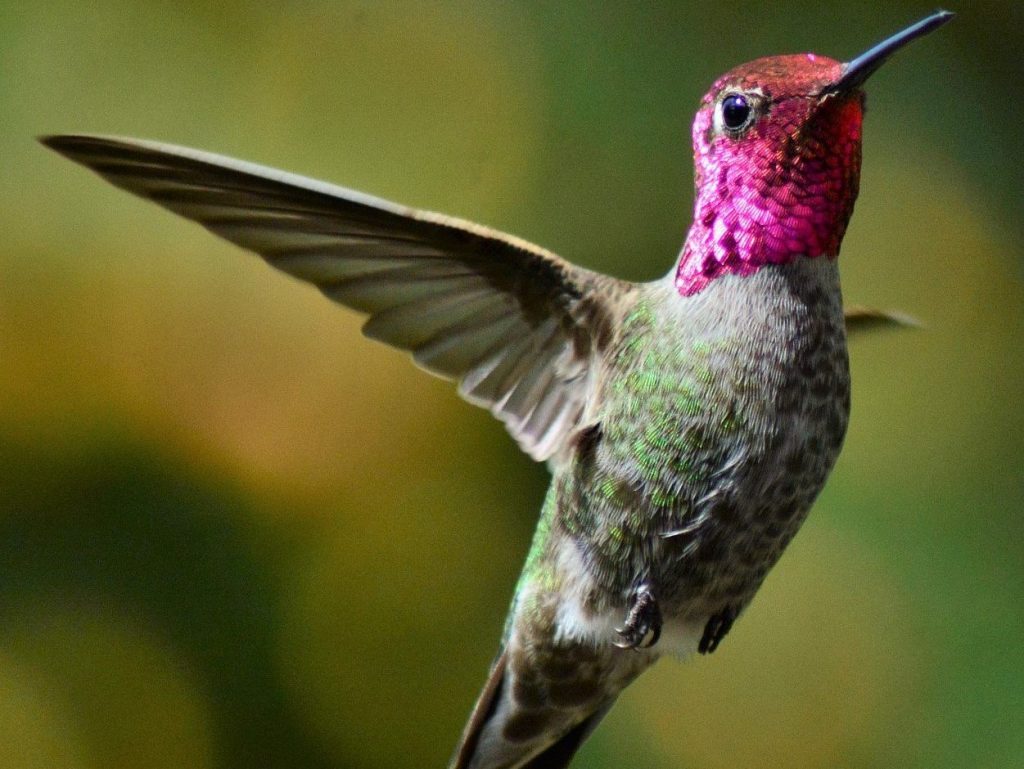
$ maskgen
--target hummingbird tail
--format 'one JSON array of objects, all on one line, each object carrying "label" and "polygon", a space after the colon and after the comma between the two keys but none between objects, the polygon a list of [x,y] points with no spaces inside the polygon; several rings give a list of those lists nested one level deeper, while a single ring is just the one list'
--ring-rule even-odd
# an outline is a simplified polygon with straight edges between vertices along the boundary
[{"label": "hummingbird tail", "polygon": [[532,646],[527,654],[514,636],[494,661],[486,684],[473,710],[449,769],[563,769],[609,709],[624,686],[653,660],[609,646],[603,650],[591,644],[562,643],[540,648]]},{"label": "hummingbird tail", "polygon": [[554,743],[524,765],[522,769],[566,769],[576,752],[585,740],[603,718],[613,704],[616,698],[611,698],[598,710],[587,717]]},{"label": "hummingbird tail", "polygon": [[504,681],[507,664],[507,648],[503,647],[491,667],[486,683],[475,704],[450,765],[448,769],[467,769],[477,749],[483,727],[493,716],[498,704],[500,691]]}]

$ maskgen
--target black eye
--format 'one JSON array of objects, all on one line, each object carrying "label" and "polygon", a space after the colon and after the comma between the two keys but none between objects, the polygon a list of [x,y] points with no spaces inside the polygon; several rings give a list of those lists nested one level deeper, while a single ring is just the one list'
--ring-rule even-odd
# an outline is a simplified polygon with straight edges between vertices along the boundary
[{"label": "black eye", "polygon": [[743,94],[733,94],[726,95],[721,105],[723,126],[730,130],[737,131],[745,127],[750,119],[751,107],[747,98]]}]

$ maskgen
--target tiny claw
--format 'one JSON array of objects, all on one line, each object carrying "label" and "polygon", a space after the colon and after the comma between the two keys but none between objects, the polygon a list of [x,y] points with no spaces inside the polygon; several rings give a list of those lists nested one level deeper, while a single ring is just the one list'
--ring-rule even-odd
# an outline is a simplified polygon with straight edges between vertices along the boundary
[{"label": "tiny claw", "polygon": [[659,640],[662,628],[662,615],[656,599],[649,585],[641,585],[633,594],[623,627],[615,629],[620,638],[612,643],[619,648],[636,650],[653,647]]},{"label": "tiny claw", "polygon": [[707,654],[714,652],[731,628],[737,616],[736,610],[732,606],[728,606],[709,618],[698,646],[698,653]]}]

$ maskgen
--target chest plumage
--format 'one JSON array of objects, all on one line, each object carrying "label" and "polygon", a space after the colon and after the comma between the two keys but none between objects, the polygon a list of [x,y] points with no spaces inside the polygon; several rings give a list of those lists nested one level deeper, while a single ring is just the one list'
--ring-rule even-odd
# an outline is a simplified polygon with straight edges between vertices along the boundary
[{"label": "chest plumage", "polygon": [[837,457],[846,428],[849,406],[849,380],[837,268],[833,259],[806,259],[765,269],[752,276],[724,276],[697,297],[679,297],[667,282],[645,285],[623,316],[621,332],[600,384],[590,426],[580,433],[573,459],[555,474],[551,525],[567,539],[560,547],[576,548],[585,572],[583,605],[596,614],[622,609],[638,582],[655,584],[664,613],[697,619],[728,605],[745,606],[800,524]]}]

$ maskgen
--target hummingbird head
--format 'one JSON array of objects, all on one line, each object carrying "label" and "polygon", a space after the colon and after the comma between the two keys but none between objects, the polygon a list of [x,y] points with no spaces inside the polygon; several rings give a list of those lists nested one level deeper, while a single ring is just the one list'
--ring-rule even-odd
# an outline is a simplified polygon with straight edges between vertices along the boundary
[{"label": "hummingbird head", "polygon": [[940,11],[884,41],[847,64],[816,54],[770,56],[736,67],[718,79],[704,97],[693,124],[696,193],[694,223],[683,249],[675,277],[678,291],[685,296],[697,293],[715,278],[727,274],[750,275],[768,264],[783,264],[800,258],[837,257],[859,188],[865,80],[897,49],[949,20],[953,14]]}]

